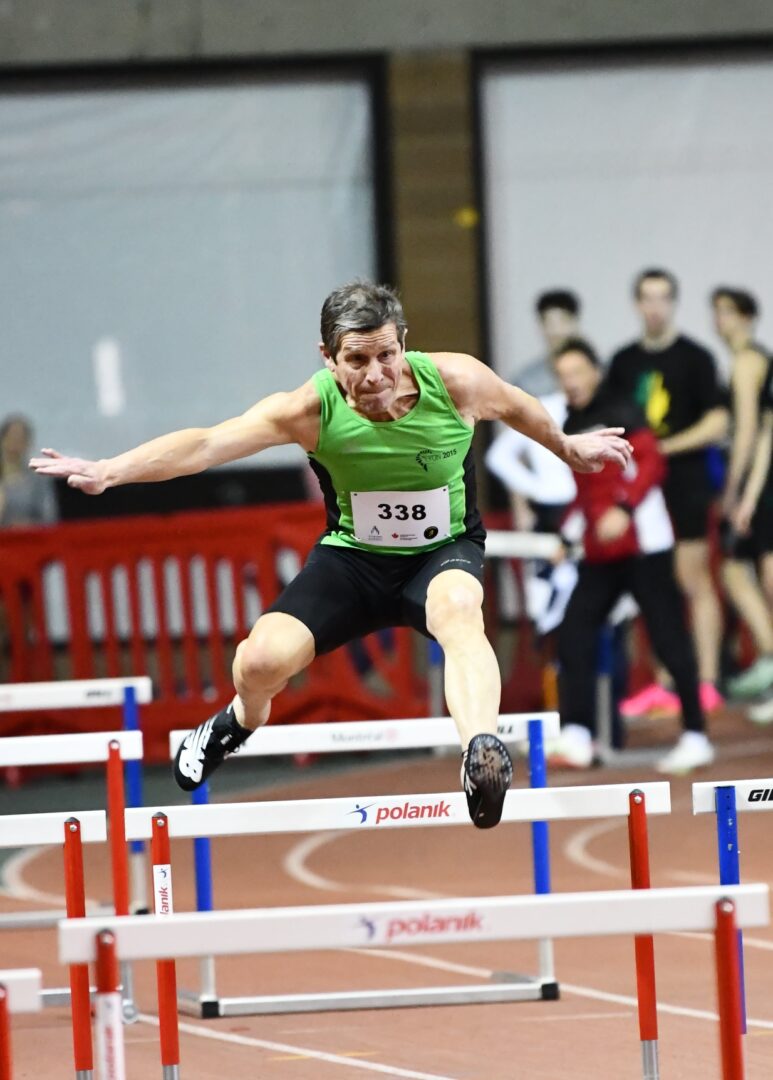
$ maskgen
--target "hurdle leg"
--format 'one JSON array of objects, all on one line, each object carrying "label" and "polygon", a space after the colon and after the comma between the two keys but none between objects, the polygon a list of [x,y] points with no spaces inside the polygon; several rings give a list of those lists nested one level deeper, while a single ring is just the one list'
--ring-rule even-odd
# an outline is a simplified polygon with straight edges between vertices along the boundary
[{"label": "hurdle leg", "polygon": [[[549,827],[546,821],[531,822],[534,890],[538,894],[549,894],[551,890],[551,876],[549,842]],[[546,764],[542,721],[537,719],[528,721],[529,761],[530,785],[533,788],[543,788],[547,785]],[[558,988],[556,982],[553,941],[541,938],[538,942],[539,974],[547,997],[554,998],[558,996]]]},{"label": "hurdle leg", "polygon": [[732,901],[726,899],[717,901],[715,941],[717,986],[720,1023],[720,1038],[723,1080],[743,1080],[744,1074],[742,1031],[742,1010],[741,973],[739,960],[738,935],[735,920],[735,906]]},{"label": "hurdle leg", "polygon": [[[197,837],[194,841],[195,882],[198,911],[213,911],[213,893],[211,855],[211,843],[209,837]],[[199,1000],[202,1017],[219,1016],[217,1001],[215,958],[211,957],[202,957],[200,961],[200,985]],[[206,805],[209,800],[208,784],[206,782],[193,791],[192,800],[195,805]]]},{"label": "hurdle leg", "polygon": [[[639,1025],[642,1055],[642,1071],[644,1080],[659,1080],[657,1009],[653,936],[649,935],[634,935]],[[645,796],[640,790],[633,790],[629,796],[629,816],[628,820],[631,874],[632,889],[650,889],[650,877],[647,822]]]},{"label": "hurdle leg", "polygon": [[[179,1080],[179,1038],[177,1000],[176,968],[174,959],[161,959],[156,962],[162,1070],[163,1080]],[[172,880],[167,816],[159,812],[153,816],[151,849],[153,866],[154,908],[156,915],[168,915],[173,913]]]},{"label": "hurdle leg", "polygon": [[115,938],[112,932],[104,930],[97,934],[97,949],[96,976],[97,990],[95,1007],[98,1080],[126,1080],[123,1026],[123,1009],[115,947]]},{"label": "hurdle leg", "polygon": [[[129,866],[131,877],[130,908],[136,913],[145,913],[148,909],[148,900],[145,869],[145,847],[143,841],[131,841],[129,848]],[[142,790],[142,761],[130,760],[125,765],[126,800],[129,807],[135,808],[143,805]],[[125,731],[138,731],[140,727],[139,722],[139,710],[134,687],[128,686],[124,688],[123,713],[123,726]]]},{"label": "hurdle leg", "polygon": [[[107,804],[109,824],[109,838],[115,910],[118,916],[129,915],[129,882],[125,824],[125,795],[123,765],[118,741],[111,741],[108,750],[107,773]],[[137,1021],[138,1013],[134,1002],[132,969],[128,962],[122,962],[120,966],[122,983],[124,1020],[128,1023]]]},{"label": "hurdle leg", "polygon": [[0,1080],[12,1080],[12,1064],[10,1022],[8,1004],[8,995],[5,987],[0,984]]},{"label": "hurdle leg", "polygon": [[[91,1029],[89,968],[87,964],[76,964],[69,967],[73,1049],[76,1080],[92,1080],[94,1067]],[[66,913],[68,918],[85,918],[85,894],[80,824],[76,818],[70,818],[64,824],[64,848]]]},{"label": "hurdle leg", "polygon": [[[718,786],[715,790],[715,799],[720,885],[733,885],[740,884],[740,866],[736,803],[736,795],[734,785]],[[737,939],[739,958],[741,1033],[746,1034],[745,982],[742,931],[738,930]]]}]

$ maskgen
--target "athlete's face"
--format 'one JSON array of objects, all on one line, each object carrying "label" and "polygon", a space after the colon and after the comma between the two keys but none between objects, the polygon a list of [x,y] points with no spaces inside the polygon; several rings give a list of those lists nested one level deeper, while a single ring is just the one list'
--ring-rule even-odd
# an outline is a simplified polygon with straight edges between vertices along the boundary
[{"label": "athlete's face", "polygon": [[718,334],[724,341],[728,342],[742,335],[749,330],[750,320],[740,313],[730,298],[720,295],[713,303],[714,326]]},{"label": "athlete's face", "polygon": [[347,403],[353,408],[366,415],[387,414],[395,400],[404,360],[404,346],[400,344],[396,327],[391,322],[373,331],[350,331],[343,335],[335,359],[323,352],[326,364],[346,394]]},{"label": "athlete's face", "polygon": [[601,380],[602,373],[600,368],[592,363],[585,354],[579,351],[572,350],[558,357],[555,362],[557,377],[571,407],[577,409],[582,409],[590,403],[596,393]]},{"label": "athlete's face", "polygon": [[675,314],[675,301],[670,283],[667,279],[659,278],[652,278],[643,280],[640,285],[636,305],[643,323],[645,332],[648,337],[656,338],[664,336],[673,326]]}]

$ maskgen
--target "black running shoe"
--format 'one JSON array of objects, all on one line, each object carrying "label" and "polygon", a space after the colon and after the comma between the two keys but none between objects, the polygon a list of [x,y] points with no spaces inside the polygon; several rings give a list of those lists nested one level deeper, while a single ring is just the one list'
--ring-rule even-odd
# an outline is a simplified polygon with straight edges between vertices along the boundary
[{"label": "black running shoe", "polygon": [[463,755],[461,777],[463,788],[467,797],[470,818],[475,826],[482,829],[494,827],[500,821],[506,793],[512,781],[513,769],[509,752],[497,736],[490,734],[480,734],[473,737]]},{"label": "black running shoe", "polygon": [[186,736],[179,748],[174,762],[173,773],[178,786],[187,792],[199,787],[223,761],[227,755],[236,752],[252,732],[241,726],[234,716],[233,705],[229,704],[226,708],[204,722]]}]

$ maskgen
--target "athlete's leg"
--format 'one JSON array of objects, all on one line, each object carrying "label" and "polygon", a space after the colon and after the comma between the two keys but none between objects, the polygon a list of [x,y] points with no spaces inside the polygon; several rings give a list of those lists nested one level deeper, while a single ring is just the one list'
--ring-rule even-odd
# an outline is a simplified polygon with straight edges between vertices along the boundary
[{"label": "athlete's leg", "polygon": [[424,608],[425,626],[445,652],[445,680],[447,709],[456,721],[462,745],[462,783],[472,821],[479,828],[490,828],[500,822],[505,794],[513,779],[513,764],[504,744],[496,737],[501,685],[498,662],[484,632],[483,611],[483,587],[476,575],[483,569],[483,554],[470,543],[461,542],[430,563]]},{"label": "athlete's leg", "polygon": [[315,656],[315,642],[311,630],[295,616],[276,611],[268,612],[259,618],[248,637],[237,648],[233,664],[233,678],[237,693],[232,704],[238,724],[252,731],[268,721],[272,698],[284,688],[288,680],[309,665]]},{"label": "athlete's leg", "polygon": [[265,614],[260,617],[247,639],[238,646],[233,666],[236,696],[229,705],[190,733],[180,746],[174,765],[175,780],[185,790],[194,790],[268,718],[271,701],[293,675],[304,669],[317,654],[329,651],[351,638],[372,629],[370,576],[355,553],[341,552],[333,548],[318,546],[312,552],[304,567]]},{"label": "athlete's leg", "polygon": [[451,569],[440,573],[431,580],[427,588],[426,609],[426,626],[443,649],[445,660],[445,694],[449,711],[457,726],[463,746],[467,746],[475,734],[496,732],[501,690],[500,672],[494,651],[485,635],[482,612],[483,590],[478,580],[465,570]]}]

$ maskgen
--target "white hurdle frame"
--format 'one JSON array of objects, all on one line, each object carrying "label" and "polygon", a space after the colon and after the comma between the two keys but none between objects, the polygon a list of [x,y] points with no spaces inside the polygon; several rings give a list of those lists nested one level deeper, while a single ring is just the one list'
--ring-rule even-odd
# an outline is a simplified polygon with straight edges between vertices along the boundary
[{"label": "white hurdle frame", "polygon": [[[720,1009],[720,1029],[724,1080],[742,1080],[743,1068],[732,937],[721,935],[721,922],[733,927],[757,927],[769,924],[769,886],[758,884],[732,887],[712,886],[517,897],[459,898],[446,900],[337,905],[159,916],[108,921],[70,920],[59,925],[59,957],[65,963],[92,963],[105,948],[123,959],[162,959],[200,956],[205,948],[212,955],[401,946],[486,941],[706,931],[714,931],[717,938],[717,981]],[[124,1077],[125,1060],[120,1027],[108,1018],[111,1035],[119,1035],[111,1075]],[[723,979],[736,990],[724,992]],[[174,1015],[165,1022],[177,1029]],[[115,988],[105,986],[106,997]]]},{"label": "white hurdle frame", "polygon": [[[10,737],[0,738],[0,767],[108,763],[110,742],[118,744],[122,761],[141,761],[143,754],[142,734],[138,731],[106,732]],[[25,817],[43,820],[47,817],[56,817],[62,820],[74,814],[68,811],[64,816],[40,814],[24,815],[0,815],[0,847],[18,847],[61,843],[61,825],[58,834],[51,839],[23,840],[21,821]],[[61,910],[24,912],[0,915],[0,929],[55,927],[64,914]],[[17,843],[6,842],[9,829],[17,830],[14,834],[20,837]]]},{"label": "white hurdle frame", "polygon": [[[80,826],[80,838],[82,843],[104,843],[107,839],[107,825],[105,810],[86,811],[63,811],[0,816],[0,849],[23,847],[44,846],[63,846],[64,826],[71,819],[76,818]],[[49,928],[57,926],[60,920],[66,916],[66,911],[54,912],[27,913],[3,915],[0,919],[0,929],[39,928]],[[40,1001],[42,1006],[51,1007],[70,1003],[70,987],[40,989]]]},{"label": "white hurdle frame", "polygon": [[[0,686],[0,714],[10,712],[29,712],[50,709],[55,711],[117,706],[123,707],[124,733],[138,732],[138,706],[152,702],[152,680],[147,676],[123,677],[6,684]],[[93,737],[104,733],[90,733],[0,738],[0,767],[40,765],[88,764],[107,760],[107,750],[94,749]],[[139,745],[135,740],[121,741],[121,758],[132,764],[127,768],[128,792],[138,806],[141,802],[141,779],[142,745],[140,737]],[[147,909],[143,853],[133,849],[129,862],[135,909]],[[119,733],[110,733],[113,738],[119,738]]]},{"label": "white hurdle frame", "polygon": [[[148,839],[152,834],[152,820],[163,814],[168,838],[351,830],[380,827],[470,825],[465,796],[459,792],[449,793],[203,805],[150,808],[126,811],[126,839]],[[267,996],[217,997],[212,973],[210,982],[203,981],[201,993],[180,992],[181,1009],[207,1018],[225,1016],[420,1005],[459,1004],[483,1000],[504,1002],[557,999],[558,987],[552,970],[546,978],[498,974],[491,984],[443,988],[435,986],[393,991],[382,990],[365,993],[328,993]],[[502,822],[523,822],[630,816],[630,794],[635,790],[643,793],[647,814],[670,813],[670,784],[662,781],[651,783],[509,790],[505,799]],[[418,815],[406,817],[412,807]],[[392,817],[393,810],[401,811],[399,817]],[[422,808],[429,812],[421,817]]]},{"label": "white hurdle frame", "polygon": [[[240,749],[241,756],[291,755],[299,752],[322,753],[451,748],[459,749],[459,735],[454,721],[448,716],[414,719],[397,719],[268,726],[258,729]],[[557,737],[561,729],[557,711],[524,714],[501,714],[498,719],[497,734],[507,744],[529,744],[529,764],[533,784],[545,785],[544,739]],[[517,976],[518,985],[529,987],[527,999],[552,999],[558,996],[552,942],[546,940],[538,943],[539,974],[535,977]],[[213,958],[204,958],[200,965],[200,989],[198,993],[182,990],[181,995],[201,1017],[219,1016],[215,966]],[[197,895],[199,910],[212,909],[211,865],[208,836],[194,839]],[[549,891],[549,864],[547,823],[532,823],[532,847],[536,892]],[[170,732],[170,757],[174,758],[188,730]],[[205,782],[193,795],[194,804],[208,804],[208,786]],[[536,746],[530,746],[529,731],[540,732]]]}]

